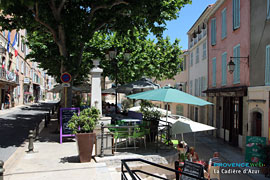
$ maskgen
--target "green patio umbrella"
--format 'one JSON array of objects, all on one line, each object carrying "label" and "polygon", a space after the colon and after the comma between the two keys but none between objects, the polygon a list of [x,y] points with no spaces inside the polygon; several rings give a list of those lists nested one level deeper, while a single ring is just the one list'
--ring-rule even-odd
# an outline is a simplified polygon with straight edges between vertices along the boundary
[{"label": "green patio umbrella", "polygon": [[127,97],[131,99],[136,99],[147,100],[156,101],[176,103],[188,104],[202,106],[207,105],[211,105],[213,104],[209,102],[202,99],[189,94],[179,90],[168,87],[162,87],[164,88],[157,89],[130,95],[128,96]]},{"label": "green patio umbrella", "polygon": [[211,105],[213,104],[209,102],[202,99],[189,94],[176,89],[175,89],[168,87],[162,87],[164,88],[157,89],[130,95],[126,97],[132,99],[149,100],[154,101],[167,102],[167,106],[166,111],[167,111],[166,116],[166,121],[168,121],[168,103],[178,103],[195,105],[202,106],[207,105]]}]

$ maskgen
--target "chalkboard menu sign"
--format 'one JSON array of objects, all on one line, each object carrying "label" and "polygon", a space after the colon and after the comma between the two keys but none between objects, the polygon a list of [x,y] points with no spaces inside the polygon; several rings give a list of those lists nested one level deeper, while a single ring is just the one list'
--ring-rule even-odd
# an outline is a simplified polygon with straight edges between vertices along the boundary
[{"label": "chalkboard menu sign", "polygon": [[182,174],[181,179],[182,180],[196,180],[202,178],[200,177],[204,177],[204,174],[203,165],[196,163],[188,161],[185,161],[184,165],[183,170],[182,172],[189,175],[195,176],[197,178],[190,177],[186,175]]},{"label": "chalkboard menu sign", "polygon": [[71,133],[73,132],[68,128],[68,125],[67,127],[69,121],[72,117],[74,114],[74,113],[78,115],[80,111],[80,109],[78,108],[61,108],[60,111],[60,145],[62,142],[63,137],[68,137],[73,136],[75,135]]}]

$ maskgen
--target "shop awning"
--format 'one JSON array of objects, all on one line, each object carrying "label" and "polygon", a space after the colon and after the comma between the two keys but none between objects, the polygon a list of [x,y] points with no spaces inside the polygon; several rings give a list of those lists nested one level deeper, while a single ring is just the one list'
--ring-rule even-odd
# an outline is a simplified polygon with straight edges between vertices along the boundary
[{"label": "shop awning", "polygon": [[231,87],[221,88],[216,88],[208,89],[202,92],[205,93],[206,93],[210,96],[247,96],[247,91],[248,87],[246,86],[239,86],[235,87]]}]

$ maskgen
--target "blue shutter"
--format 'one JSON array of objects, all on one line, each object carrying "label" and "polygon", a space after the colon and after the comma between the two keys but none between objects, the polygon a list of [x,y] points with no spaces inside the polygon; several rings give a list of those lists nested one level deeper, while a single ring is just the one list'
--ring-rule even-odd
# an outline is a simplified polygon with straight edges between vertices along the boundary
[{"label": "blue shutter", "polygon": [[227,12],[226,14],[226,7],[222,12],[222,39],[224,39],[227,35],[227,21],[226,23],[227,20],[227,16],[226,18],[227,14],[226,16]]},{"label": "blue shutter", "polygon": [[269,86],[270,84],[270,45],[267,45],[266,48],[266,57],[265,72],[265,85]]},{"label": "blue shutter", "polygon": [[216,43],[216,18],[213,18],[211,21],[211,45],[215,45]]},{"label": "blue shutter", "polygon": [[[240,58],[234,58],[235,68],[233,76],[234,76],[234,84],[240,83]],[[238,45],[234,47],[233,52],[233,57],[240,57],[240,45]]]},{"label": "blue shutter", "polygon": [[213,79],[212,77],[212,86],[215,87],[216,85],[216,58],[213,58],[212,61],[212,70],[213,70],[212,75]]},{"label": "blue shutter", "polygon": [[226,52],[222,54],[222,84],[223,86],[226,85],[227,77],[227,67],[226,69],[227,65],[227,53]]},{"label": "blue shutter", "polygon": [[267,19],[270,19],[270,0],[267,0]]},{"label": "blue shutter", "polygon": [[193,66],[193,52],[191,52],[191,66]]},{"label": "blue shutter", "polygon": [[233,28],[234,30],[240,27],[240,0],[233,0]]}]

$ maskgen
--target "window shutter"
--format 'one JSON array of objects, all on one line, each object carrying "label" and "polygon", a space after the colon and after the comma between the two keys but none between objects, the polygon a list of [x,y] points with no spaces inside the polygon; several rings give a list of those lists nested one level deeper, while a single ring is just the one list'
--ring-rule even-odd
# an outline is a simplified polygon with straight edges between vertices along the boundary
[{"label": "window shutter", "polygon": [[211,45],[215,45],[216,43],[216,18],[213,18],[211,21]]},{"label": "window shutter", "polygon": [[196,63],[199,63],[199,45],[196,49]]},{"label": "window shutter", "polygon": [[213,69],[212,75],[213,79],[212,80],[212,86],[215,87],[216,85],[216,58],[213,58],[212,61],[212,71]]},{"label": "window shutter", "polygon": [[19,57],[17,55],[16,60],[16,68],[18,72],[19,69]]},{"label": "window shutter", "polygon": [[206,57],[206,40],[203,44],[203,59],[207,58]]},{"label": "window shutter", "polygon": [[269,86],[270,84],[270,45],[267,45],[266,48],[266,58],[265,73],[265,85]]},{"label": "window shutter", "polygon": [[234,30],[240,27],[240,0],[233,0],[233,30]]},{"label": "window shutter", "polygon": [[227,75],[227,67],[226,69],[227,65],[227,53],[226,52],[222,54],[222,84],[223,86],[226,85]]},{"label": "window shutter", "polygon": [[267,0],[267,19],[270,19],[270,0]]},{"label": "window shutter", "polygon": [[18,96],[20,96],[20,85],[18,83],[17,90]]},{"label": "window shutter", "polygon": [[192,96],[192,79],[190,82],[190,93]]},{"label": "window shutter", "polygon": [[190,61],[190,66],[193,66],[193,52],[191,52]]},{"label": "window shutter", "polygon": [[[233,76],[234,76],[234,84],[239,83],[240,83],[240,58],[234,58],[235,68]],[[238,45],[234,47],[233,52],[233,57],[240,57],[240,45]]]},{"label": "window shutter", "polygon": [[226,7],[222,12],[222,39],[224,39],[227,35],[227,29],[226,16],[227,16],[226,13],[227,15],[226,11]]}]

